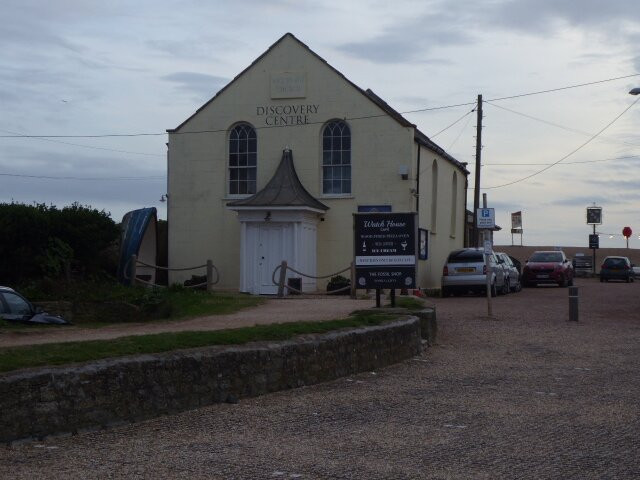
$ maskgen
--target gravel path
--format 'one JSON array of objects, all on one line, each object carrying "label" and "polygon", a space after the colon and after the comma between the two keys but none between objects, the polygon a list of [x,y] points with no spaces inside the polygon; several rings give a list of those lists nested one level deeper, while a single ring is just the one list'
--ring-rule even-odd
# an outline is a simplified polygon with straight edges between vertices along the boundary
[{"label": "gravel path", "polygon": [[240,401],[236,404],[222,404],[109,430],[0,448],[0,477],[16,479],[106,478],[279,479],[640,479],[640,284],[613,284],[581,279],[581,322],[567,323],[567,288],[537,288],[494,299],[495,319],[486,319],[486,300],[475,297],[436,299],[439,328],[438,344],[420,356],[388,368],[322,384]]},{"label": "gravel path", "polygon": [[75,326],[65,327],[42,328],[32,331],[6,331],[0,334],[0,347],[61,342],[111,339],[124,336],[183,331],[203,331],[252,326],[260,324],[279,323],[302,321],[323,321],[344,318],[356,309],[364,309],[375,306],[375,300],[352,300],[347,296],[325,298],[307,298],[291,297],[284,299],[268,299],[265,304],[226,315],[215,315],[175,321],[117,324],[100,328],[84,328]]}]

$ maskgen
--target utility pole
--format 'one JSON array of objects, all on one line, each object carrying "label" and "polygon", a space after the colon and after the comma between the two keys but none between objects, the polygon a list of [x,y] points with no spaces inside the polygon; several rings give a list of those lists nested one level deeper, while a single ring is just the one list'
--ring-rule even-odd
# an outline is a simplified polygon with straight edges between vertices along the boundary
[{"label": "utility pole", "polygon": [[482,131],[482,119],[483,115],[482,108],[482,96],[480,93],[477,100],[477,122],[476,145],[476,158],[475,173],[474,196],[473,219],[473,236],[472,245],[479,248],[479,233],[477,225],[477,211],[480,206],[480,180],[481,158],[482,141],[481,137]]}]

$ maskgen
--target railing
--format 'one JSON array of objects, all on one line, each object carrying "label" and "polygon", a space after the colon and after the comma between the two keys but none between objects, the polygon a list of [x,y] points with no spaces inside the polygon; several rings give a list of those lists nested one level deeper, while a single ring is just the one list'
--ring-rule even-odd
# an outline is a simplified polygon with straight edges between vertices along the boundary
[{"label": "railing", "polygon": [[[175,268],[171,268],[148,264],[137,259],[137,255],[132,255],[126,265],[124,273],[124,278],[128,281],[130,286],[134,286],[136,282],[155,287],[165,287],[164,285],[160,285],[149,282],[137,277],[137,269],[138,265],[168,271],[184,271],[195,270],[206,267],[206,281],[195,285],[188,285],[187,288],[195,288],[207,285],[205,289],[209,292],[213,292],[213,286],[219,282],[220,277],[217,268],[213,265],[212,260],[207,260],[206,264],[193,267]],[[215,281],[214,278],[214,272],[215,274]]]},{"label": "railing", "polygon": [[[342,288],[330,291],[325,294],[329,295],[336,294],[350,289],[350,294],[351,298],[356,298],[355,279],[355,267],[353,262],[347,267],[342,270],[329,275],[317,276],[308,275],[288,266],[287,261],[283,260],[280,265],[275,268],[272,274],[272,280],[273,284],[278,286],[278,297],[282,298],[284,295],[285,288],[301,295],[303,292],[289,285],[285,284],[286,280],[286,272],[288,270],[304,277],[314,279],[324,279],[332,277],[350,270],[350,285]],[[275,276],[279,270],[279,280],[276,282]]]}]

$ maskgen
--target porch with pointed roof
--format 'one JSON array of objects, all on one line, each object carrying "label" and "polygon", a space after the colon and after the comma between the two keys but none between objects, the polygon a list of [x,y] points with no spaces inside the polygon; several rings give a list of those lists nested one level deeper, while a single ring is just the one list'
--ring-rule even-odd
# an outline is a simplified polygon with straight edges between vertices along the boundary
[{"label": "porch with pointed roof", "polygon": [[227,207],[233,210],[243,210],[288,209],[307,210],[322,213],[330,208],[318,200],[307,191],[300,181],[293,163],[292,151],[286,147],[283,152],[281,161],[273,176],[263,189],[249,197],[227,203]]}]

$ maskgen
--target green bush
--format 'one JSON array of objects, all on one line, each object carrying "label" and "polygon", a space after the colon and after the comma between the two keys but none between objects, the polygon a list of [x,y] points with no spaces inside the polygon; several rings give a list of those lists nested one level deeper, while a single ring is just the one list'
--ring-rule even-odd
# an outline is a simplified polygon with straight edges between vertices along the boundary
[{"label": "green bush", "polygon": [[119,235],[119,229],[108,213],[75,203],[60,209],[42,204],[27,205],[19,203],[0,203],[0,278],[4,284],[19,285],[44,276],[53,279],[76,277],[84,278],[88,276],[113,275],[116,267],[113,246]]}]

